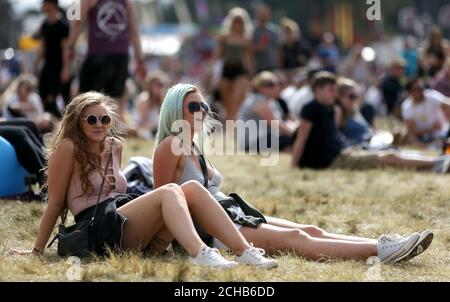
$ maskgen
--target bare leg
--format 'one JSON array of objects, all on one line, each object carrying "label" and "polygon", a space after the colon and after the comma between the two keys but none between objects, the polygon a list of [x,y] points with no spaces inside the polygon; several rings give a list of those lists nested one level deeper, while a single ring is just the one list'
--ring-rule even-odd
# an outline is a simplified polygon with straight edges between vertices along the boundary
[{"label": "bare leg", "polygon": [[364,238],[330,233],[316,226],[312,225],[306,225],[300,224],[286,220],[272,217],[266,217],[268,221],[268,224],[289,229],[297,229],[302,231],[306,233],[312,237],[327,239],[332,239],[344,241],[369,243],[376,244],[378,240],[368,238]]},{"label": "bare leg", "polygon": [[203,244],[194,228],[183,193],[180,187],[172,184],[169,184],[142,196],[119,208],[118,212],[124,215],[128,219],[124,227],[123,248],[133,250],[141,250],[146,247],[154,236],[162,227],[164,223],[177,240],[186,250],[191,256],[195,257]]},{"label": "bare leg", "polygon": [[396,152],[386,152],[378,155],[378,164],[381,166],[392,166],[402,168],[407,168],[419,170],[432,170],[436,160],[436,158],[427,156],[414,157],[412,156],[402,156]]},{"label": "bare leg", "polygon": [[232,111],[231,97],[232,83],[230,80],[226,79],[222,79],[219,84],[220,93],[222,102],[224,107],[226,111],[225,122],[230,119],[230,114]]},{"label": "bare leg", "polygon": [[[209,234],[218,239],[231,249],[236,255],[240,256],[250,246],[244,237],[236,228],[224,210],[209,192],[199,183],[195,181],[188,181],[180,187],[184,192],[189,209],[197,220],[205,229]],[[173,236],[164,225],[158,232],[154,239],[150,243],[150,249],[155,252],[160,253],[164,251],[173,239]]]},{"label": "bare leg", "polygon": [[234,80],[234,81],[232,85],[230,98],[229,100],[230,104],[229,109],[230,107],[230,111],[228,115],[227,113],[227,119],[231,120],[235,120],[238,112],[241,106],[241,105],[245,98],[245,96],[250,86],[249,81],[246,76],[241,76]]},{"label": "bare leg", "polygon": [[376,244],[363,242],[354,242],[330,239],[315,238],[300,230],[283,228],[266,224],[262,224],[256,229],[245,227],[241,229],[242,234],[249,242],[253,242],[256,247],[263,248],[267,253],[272,254],[279,252],[287,252],[292,251],[299,255],[315,260],[326,258],[355,259],[366,259],[377,254],[377,248]]}]

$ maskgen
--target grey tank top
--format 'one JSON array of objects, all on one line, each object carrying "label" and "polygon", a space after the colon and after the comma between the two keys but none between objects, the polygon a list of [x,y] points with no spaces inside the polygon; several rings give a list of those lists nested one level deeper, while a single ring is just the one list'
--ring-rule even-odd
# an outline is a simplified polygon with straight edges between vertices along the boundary
[{"label": "grey tank top", "polygon": [[[186,182],[194,180],[200,182],[203,186],[204,182],[204,178],[203,174],[195,164],[190,157],[185,156],[185,165],[182,174],[176,183],[179,185],[181,185]],[[217,169],[213,168],[214,171],[212,179],[208,180],[208,184],[207,189],[213,196],[217,201],[221,201],[228,198],[224,193],[220,191],[220,187],[222,180],[222,176]]]}]

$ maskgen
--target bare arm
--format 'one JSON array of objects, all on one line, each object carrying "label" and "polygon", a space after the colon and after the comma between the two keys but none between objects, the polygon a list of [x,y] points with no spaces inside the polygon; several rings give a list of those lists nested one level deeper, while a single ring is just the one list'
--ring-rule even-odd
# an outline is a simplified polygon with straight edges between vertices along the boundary
[{"label": "bare arm", "polygon": [[127,0],[128,13],[129,17],[129,25],[131,40],[133,47],[134,53],[134,57],[137,63],[137,73],[139,77],[140,77],[142,81],[145,77],[144,57],[138,26],[136,12],[133,4],[131,0]]},{"label": "bare arm", "polygon": [[172,144],[178,144],[179,146],[180,140],[175,137],[169,137],[164,140],[156,149],[154,154],[153,161],[154,188],[157,188],[167,184],[175,182],[175,176],[176,170],[178,163],[181,158],[181,155],[175,155],[172,151]]},{"label": "bare arm", "polygon": [[80,1],[80,20],[71,20],[70,25],[69,36],[65,44],[66,45],[63,58],[64,62],[64,70],[68,70],[74,56],[74,51],[75,45],[82,31],[87,20],[89,10],[97,4],[97,0],[86,0],[84,1]]},{"label": "bare arm", "polygon": [[423,130],[420,130],[418,129],[414,120],[405,120],[405,124],[408,130],[408,132],[409,134],[414,136],[417,137],[424,135],[430,134],[440,129],[441,129],[442,126],[440,121],[436,122],[431,128]]},{"label": "bare arm", "polygon": [[301,119],[299,128],[293,150],[293,157],[292,164],[291,162],[292,167],[298,167],[298,163],[299,163],[303,154],[304,148],[307,140],[310,134],[312,127],[312,123],[306,120],[302,119]]},{"label": "bare arm", "polygon": [[44,39],[42,36],[39,41],[39,43],[36,55],[36,59],[33,66],[33,74],[36,75],[38,74],[38,70],[39,66],[43,60],[44,58],[45,46]]},{"label": "bare arm", "polygon": [[267,121],[269,126],[271,125],[273,121],[278,121],[279,123],[279,128],[281,133],[286,135],[290,135],[295,131],[289,127],[288,126],[285,122],[276,118],[272,110],[269,105],[265,103],[261,103],[257,105],[256,105],[253,111],[258,114],[261,118],[262,119]]},{"label": "bare arm", "polygon": [[255,74],[254,59],[253,47],[252,46],[251,41],[249,41],[247,46],[245,54],[244,63],[251,78]]}]

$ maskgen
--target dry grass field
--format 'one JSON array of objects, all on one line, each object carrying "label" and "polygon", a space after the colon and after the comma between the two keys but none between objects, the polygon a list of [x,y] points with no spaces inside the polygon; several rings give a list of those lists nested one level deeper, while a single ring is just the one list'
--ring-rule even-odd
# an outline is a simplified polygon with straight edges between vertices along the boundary
[{"label": "dry grass field", "polygon": [[[73,266],[73,260],[59,258],[54,247],[46,251],[44,257],[10,257],[7,252],[11,248],[32,248],[45,204],[31,204],[8,201],[0,201],[0,281],[66,281],[75,271],[75,279],[86,281],[362,281],[369,280],[392,281],[450,281],[450,176],[416,173],[406,171],[378,170],[363,172],[337,171],[294,171],[289,168],[289,156],[282,156],[278,166],[261,168],[258,157],[237,156],[232,157],[211,157],[212,161],[225,177],[223,188],[224,192],[238,192],[262,210],[265,214],[319,226],[329,231],[375,238],[384,233],[407,233],[431,228],[435,233],[435,240],[425,253],[409,262],[401,265],[384,265],[372,267],[363,261],[343,261],[331,260],[319,263],[288,254],[278,256],[279,268],[268,271],[241,266],[230,270],[220,270],[190,266],[181,254],[155,257],[132,254],[82,262],[80,267]],[[124,165],[129,157],[137,155],[152,156],[153,145],[131,139],[126,145]]]}]

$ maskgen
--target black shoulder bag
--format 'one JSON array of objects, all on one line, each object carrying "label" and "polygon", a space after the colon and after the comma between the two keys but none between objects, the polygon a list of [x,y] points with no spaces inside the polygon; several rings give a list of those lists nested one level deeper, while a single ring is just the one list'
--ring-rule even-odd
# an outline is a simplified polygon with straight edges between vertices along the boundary
[{"label": "black shoulder bag", "polygon": [[[104,185],[105,179],[107,177],[103,177],[98,198],[94,212],[90,220],[85,220],[68,227],[65,226],[65,221],[67,216],[67,212],[59,227],[58,233],[46,248],[50,248],[56,239],[58,239],[58,243],[57,252],[59,256],[77,256],[81,258],[90,255],[95,247],[91,237],[91,232],[94,226],[94,222]],[[112,156],[112,149],[113,143],[112,143],[109,151],[104,175],[106,175]]]}]

